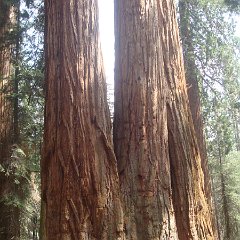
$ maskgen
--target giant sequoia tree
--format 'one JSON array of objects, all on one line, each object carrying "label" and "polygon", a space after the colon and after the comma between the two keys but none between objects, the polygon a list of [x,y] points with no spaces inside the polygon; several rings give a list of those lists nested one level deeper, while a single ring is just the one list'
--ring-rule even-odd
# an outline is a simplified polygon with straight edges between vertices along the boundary
[{"label": "giant sequoia tree", "polygon": [[118,179],[116,161],[112,148],[110,116],[107,106],[106,89],[98,33],[98,9],[96,0],[75,0],[71,1],[59,0],[45,0],[46,14],[46,99],[44,145],[42,164],[42,238],[50,240],[71,239],[121,239],[123,228],[122,210],[119,197]]},{"label": "giant sequoia tree", "polygon": [[124,210],[126,234],[127,239],[215,239],[211,218],[212,214],[206,196],[204,185],[204,172],[202,171],[200,150],[198,146],[188,100],[181,49],[179,40],[174,1],[143,1],[115,0],[116,66],[115,75],[115,108],[114,131],[114,143],[118,166]]}]

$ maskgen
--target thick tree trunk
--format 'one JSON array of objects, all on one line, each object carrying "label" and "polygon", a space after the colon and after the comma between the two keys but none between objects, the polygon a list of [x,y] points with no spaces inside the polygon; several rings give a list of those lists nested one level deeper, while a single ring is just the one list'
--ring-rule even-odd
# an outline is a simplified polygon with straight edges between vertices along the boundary
[{"label": "thick tree trunk", "polygon": [[[3,0],[0,0],[0,74],[0,165],[6,170],[10,166],[11,162],[12,147],[16,139],[14,132],[14,118],[13,114],[14,108],[12,98],[13,88],[12,81],[13,67],[11,63],[12,59],[12,52],[13,43],[6,41],[9,30],[13,28],[13,24],[15,24],[15,14],[14,7],[4,4]],[[8,176],[5,171],[0,173],[0,239],[8,240],[19,239],[20,235],[20,209],[10,202],[18,190],[18,186],[14,182],[14,177]]]},{"label": "thick tree trunk", "polygon": [[60,0],[45,0],[46,12],[46,99],[44,145],[42,163],[42,197],[43,201],[42,208],[42,239],[52,240],[83,239],[95,240],[108,239],[123,239],[123,217],[119,194],[119,183],[115,156],[112,147],[110,114],[107,105],[106,86],[102,63],[102,58],[98,35],[98,9],[96,0],[74,0],[70,1]]},{"label": "thick tree trunk", "polygon": [[174,2],[170,0],[137,1],[115,0],[115,25],[116,43],[115,94],[114,143],[118,166],[125,216],[125,229],[127,239],[179,239],[183,240],[192,239],[214,239],[211,218],[211,213],[205,196],[204,183],[204,176],[201,166],[201,159],[190,111],[182,61],[182,53],[179,42],[178,30]]},{"label": "thick tree trunk", "polygon": [[208,199],[211,199],[211,194],[210,177],[208,168],[207,155],[205,140],[203,130],[203,122],[201,110],[201,104],[198,84],[197,73],[197,67],[195,63],[194,55],[194,51],[192,43],[193,39],[190,23],[190,5],[187,0],[180,0],[179,3],[180,22],[180,26],[183,48],[184,56],[184,60],[186,79],[187,87],[188,91],[189,103],[192,117],[195,131],[200,152],[202,164],[202,168],[204,172],[204,180],[206,193]]},{"label": "thick tree trunk", "polygon": [[161,78],[165,72],[162,64],[163,56],[161,41],[161,37],[162,33],[159,27],[163,19],[160,14],[160,7],[156,0],[148,4],[146,2],[120,0],[115,2],[115,23],[116,47],[115,84],[114,141],[115,151],[118,162],[118,167],[124,206],[126,239],[133,239],[143,240],[152,239],[177,239],[177,233],[172,201],[169,156],[168,152],[167,131],[167,114],[166,101],[167,97],[166,84]]},{"label": "thick tree trunk", "polygon": [[[192,31],[190,23],[190,5],[187,0],[180,0],[179,3],[180,25],[182,45],[183,45],[184,61],[185,70],[189,101],[190,108],[192,116],[194,127],[200,151],[203,168],[203,171],[205,171],[205,177],[209,177],[207,163],[207,155],[205,141],[203,131],[203,122],[201,110],[201,103],[198,84],[197,71],[197,67],[195,63],[194,54],[194,49],[192,44],[193,38]],[[208,187],[206,184],[206,190]],[[209,182],[209,180],[205,182]]]}]

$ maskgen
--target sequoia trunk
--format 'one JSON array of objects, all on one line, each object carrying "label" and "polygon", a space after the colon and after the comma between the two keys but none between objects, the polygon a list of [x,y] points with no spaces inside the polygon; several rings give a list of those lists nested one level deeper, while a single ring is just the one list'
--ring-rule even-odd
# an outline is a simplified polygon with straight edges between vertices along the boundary
[{"label": "sequoia trunk", "polygon": [[193,239],[214,239],[211,212],[206,199],[204,187],[204,174],[201,167],[201,159],[190,111],[185,81],[183,63],[176,17],[176,12],[173,0],[150,1],[124,0],[115,0],[115,27],[116,41],[115,94],[114,143],[118,166],[124,210],[125,228],[127,239],[137,239],[141,240],[154,239],[178,239],[182,240]]},{"label": "sequoia trunk", "polygon": [[[204,172],[204,180],[206,193],[209,200],[209,204],[213,204],[211,202],[212,197],[211,194],[211,184],[209,172],[208,167],[207,157],[207,153],[204,135],[203,130],[203,121],[201,109],[201,103],[198,82],[197,71],[197,67],[195,63],[194,54],[194,50],[192,40],[193,42],[193,36],[191,27],[190,22],[190,10],[191,4],[186,0],[180,0],[179,3],[180,25],[181,35],[183,45],[184,59],[186,78],[187,87],[188,91],[189,103],[192,117],[195,131],[200,152],[202,165],[202,168]],[[194,6],[194,2],[192,5]]]},{"label": "sequoia trunk", "polygon": [[[193,41],[194,41],[193,31],[191,23],[191,14],[190,9],[198,7],[197,1],[193,2],[189,2],[188,0],[179,0],[180,29],[183,47],[184,58],[185,72],[189,102],[193,123],[201,158],[201,164],[204,175],[204,184],[206,197],[208,201],[209,207],[213,210],[212,192],[210,175],[208,165],[207,152],[204,134],[203,127],[204,129],[203,120],[201,106],[201,101],[200,97],[198,79],[197,72],[198,70],[195,62]],[[215,217],[213,212],[213,217],[212,221],[214,226],[214,231],[216,231],[215,221],[216,223]]]},{"label": "sequoia trunk", "polygon": [[122,239],[123,227],[123,218],[119,195],[119,183],[115,157],[112,146],[110,117],[107,105],[105,77],[104,76],[98,33],[98,9],[96,0],[74,0],[70,1],[60,0],[45,0],[46,16],[46,98],[44,144],[42,164],[42,239],[52,240],[83,239]]}]

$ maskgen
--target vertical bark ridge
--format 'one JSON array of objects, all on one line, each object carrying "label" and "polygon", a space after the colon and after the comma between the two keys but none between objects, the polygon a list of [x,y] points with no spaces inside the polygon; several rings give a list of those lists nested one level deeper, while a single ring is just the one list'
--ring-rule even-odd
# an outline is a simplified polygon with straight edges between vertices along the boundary
[{"label": "vertical bark ridge", "polygon": [[47,21],[46,36],[47,43],[46,48],[46,59],[47,63],[46,78],[47,89],[46,98],[44,145],[42,164],[43,213],[45,213],[43,221],[43,239],[123,239],[123,222],[122,211],[119,194],[118,177],[115,157],[112,146],[110,117],[106,97],[106,87],[98,36],[98,10],[96,0],[71,1],[45,0]]},{"label": "vertical bark ridge", "polygon": [[[182,55],[178,33],[176,15],[167,14],[167,16],[172,16],[172,21],[167,19],[166,31],[169,35],[168,39],[170,39],[169,58],[165,58],[166,78],[169,89],[169,95],[171,96],[168,100],[168,125],[169,149],[173,195],[173,200],[176,218],[179,239],[215,239],[212,222],[213,218],[211,208],[206,197],[206,192],[204,180],[204,173],[202,167],[201,156],[196,137],[188,99],[184,71]],[[169,12],[175,13],[173,4],[169,4]]]},{"label": "vertical bark ridge", "polygon": [[162,81],[164,77],[164,69],[162,64],[164,56],[162,49],[161,34],[160,24],[161,20],[160,10],[158,1],[115,1],[115,28],[116,42],[115,49],[116,53],[115,82],[115,107],[114,130],[114,140],[115,152],[117,157],[122,196],[124,205],[125,225],[126,239],[177,239],[177,234],[173,208],[171,198],[170,168],[168,154],[167,112],[166,105],[167,94],[166,89],[166,82]]},{"label": "vertical bark ridge", "polygon": [[[198,1],[192,3],[185,0],[180,0],[179,3],[180,24],[180,29],[183,46],[184,58],[185,74],[186,78],[187,90],[189,101],[190,109],[193,121],[194,128],[200,153],[201,159],[201,165],[204,175],[204,184],[205,194],[211,211],[213,211],[213,205],[211,184],[211,180],[208,165],[207,153],[205,140],[203,128],[204,128],[199,90],[198,81],[197,71],[197,67],[194,58],[194,49],[192,41],[193,39],[192,27],[190,23],[191,14],[190,11],[191,7],[198,7]],[[212,217],[212,222],[214,227],[214,231],[216,231],[216,223],[215,217],[213,212]]]},{"label": "vertical bark ridge", "polygon": [[0,114],[1,122],[0,126],[1,146],[0,144],[1,152],[1,162],[8,156],[8,150],[5,146],[12,144],[11,136],[13,135],[11,131],[12,131],[13,114],[12,113],[13,109],[12,102],[10,96],[12,92],[11,79],[11,75],[13,72],[11,61],[11,45],[8,44],[6,40],[10,25],[10,16],[13,9],[4,5],[2,1],[0,1],[1,12],[0,25],[0,37],[1,41],[0,50],[0,91],[1,89],[0,96]]},{"label": "vertical bark ridge", "polygon": [[203,130],[203,121],[201,111],[201,104],[199,92],[198,82],[196,69],[197,69],[194,59],[194,51],[192,43],[192,38],[193,38],[191,30],[190,21],[189,3],[183,0],[179,2],[180,22],[181,20],[180,27],[181,33],[184,50],[184,63],[186,75],[186,81],[188,88],[188,95],[189,101],[194,127],[196,134],[202,162],[202,167],[204,172],[205,182],[205,187],[206,193],[208,198],[211,199],[211,194],[210,179],[207,162],[207,155],[205,142]]}]

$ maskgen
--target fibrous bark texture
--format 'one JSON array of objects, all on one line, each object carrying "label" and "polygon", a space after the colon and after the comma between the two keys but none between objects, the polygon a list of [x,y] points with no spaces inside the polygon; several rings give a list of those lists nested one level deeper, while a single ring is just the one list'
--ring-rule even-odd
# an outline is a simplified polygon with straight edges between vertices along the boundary
[{"label": "fibrous bark texture", "polygon": [[192,31],[190,23],[190,9],[191,5],[188,0],[179,1],[180,25],[181,35],[183,46],[184,58],[184,62],[186,77],[186,81],[188,89],[188,93],[190,108],[197,139],[201,157],[203,172],[204,170],[205,184],[205,188],[208,199],[211,199],[211,192],[210,177],[208,167],[207,157],[207,153],[204,135],[203,130],[203,121],[201,109],[201,103],[198,82],[197,71],[197,67],[195,63],[193,43],[192,44],[193,38]]},{"label": "fibrous bark texture", "polygon": [[110,115],[107,106],[106,89],[98,33],[98,9],[96,0],[45,0],[46,16],[46,99],[44,145],[42,163],[42,211],[43,215],[42,224],[42,239],[52,240],[87,239],[91,240],[112,239],[122,239],[123,227],[123,217],[119,194],[119,183],[115,156],[112,148]]},{"label": "fibrous bark texture", "polygon": [[[204,182],[205,194],[210,208],[213,209],[212,193],[211,186],[211,182],[209,170],[208,165],[207,152],[204,134],[203,128],[204,128],[202,113],[201,108],[201,103],[198,83],[197,68],[194,57],[194,48],[193,43],[194,39],[192,27],[190,23],[191,19],[191,14],[190,9],[198,6],[198,1],[192,2],[188,0],[180,0],[179,3],[180,27],[181,37],[182,39],[185,71],[186,81],[188,92],[189,103],[195,131],[198,145],[200,152],[201,160],[201,164],[204,175]],[[215,226],[215,217],[213,212],[213,217],[212,221],[214,226]],[[216,231],[216,226],[213,230]]]},{"label": "fibrous bark texture", "polygon": [[[17,192],[17,187],[14,183],[14,179],[10,176],[7,176],[6,171],[11,161],[11,157],[12,147],[15,142],[14,130],[13,103],[12,98],[13,90],[12,81],[13,67],[11,62],[12,60],[12,50],[13,44],[9,41],[7,41],[8,37],[8,33],[12,30],[15,19],[14,7],[5,4],[3,0],[0,0],[0,165],[5,171],[0,171],[0,240],[15,240],[20,238],[20,224],[19,220],[20,214],[19,208],[10,203],[11,197],[15,198],[12,194]],[[10,197],[8,201],[6,197]]]},{"label": "fibrous bark texture", "polygon": [[117,157],[119,174],[124,205],[125,227],[126,235],[127,239],[177,239],[175,219],[172,202],[170,171],[170,164],[168,150],[167,110],[166,101],[167,101],[166,82],[162,81],[161,77],[164,73],[163,63],[162,65],[163,55],[161,40],[161,32],[158,25],[161,21],[161,14],[158,9],[160,2],[154,1],[149,2],[143,1],[124,1],[115,1],[115,32],[116,36],[115,99],[114,138],[115,152]]},{"label": "fibrous bark texture", "polygon": [[211,218],[211,213],[205,196],[204,183],[204,175],[202,170],[200,153],[197,143],[188,100],[184,72],[175,8],[173,0],[132,0],[115,0],[115,32],[116,36],[115,96],[114,141],[115,152],[117,157],[121,189],[124,208],[125,231],[127,239],[178,239],[182,240],[193,239],[214,239]]}]

